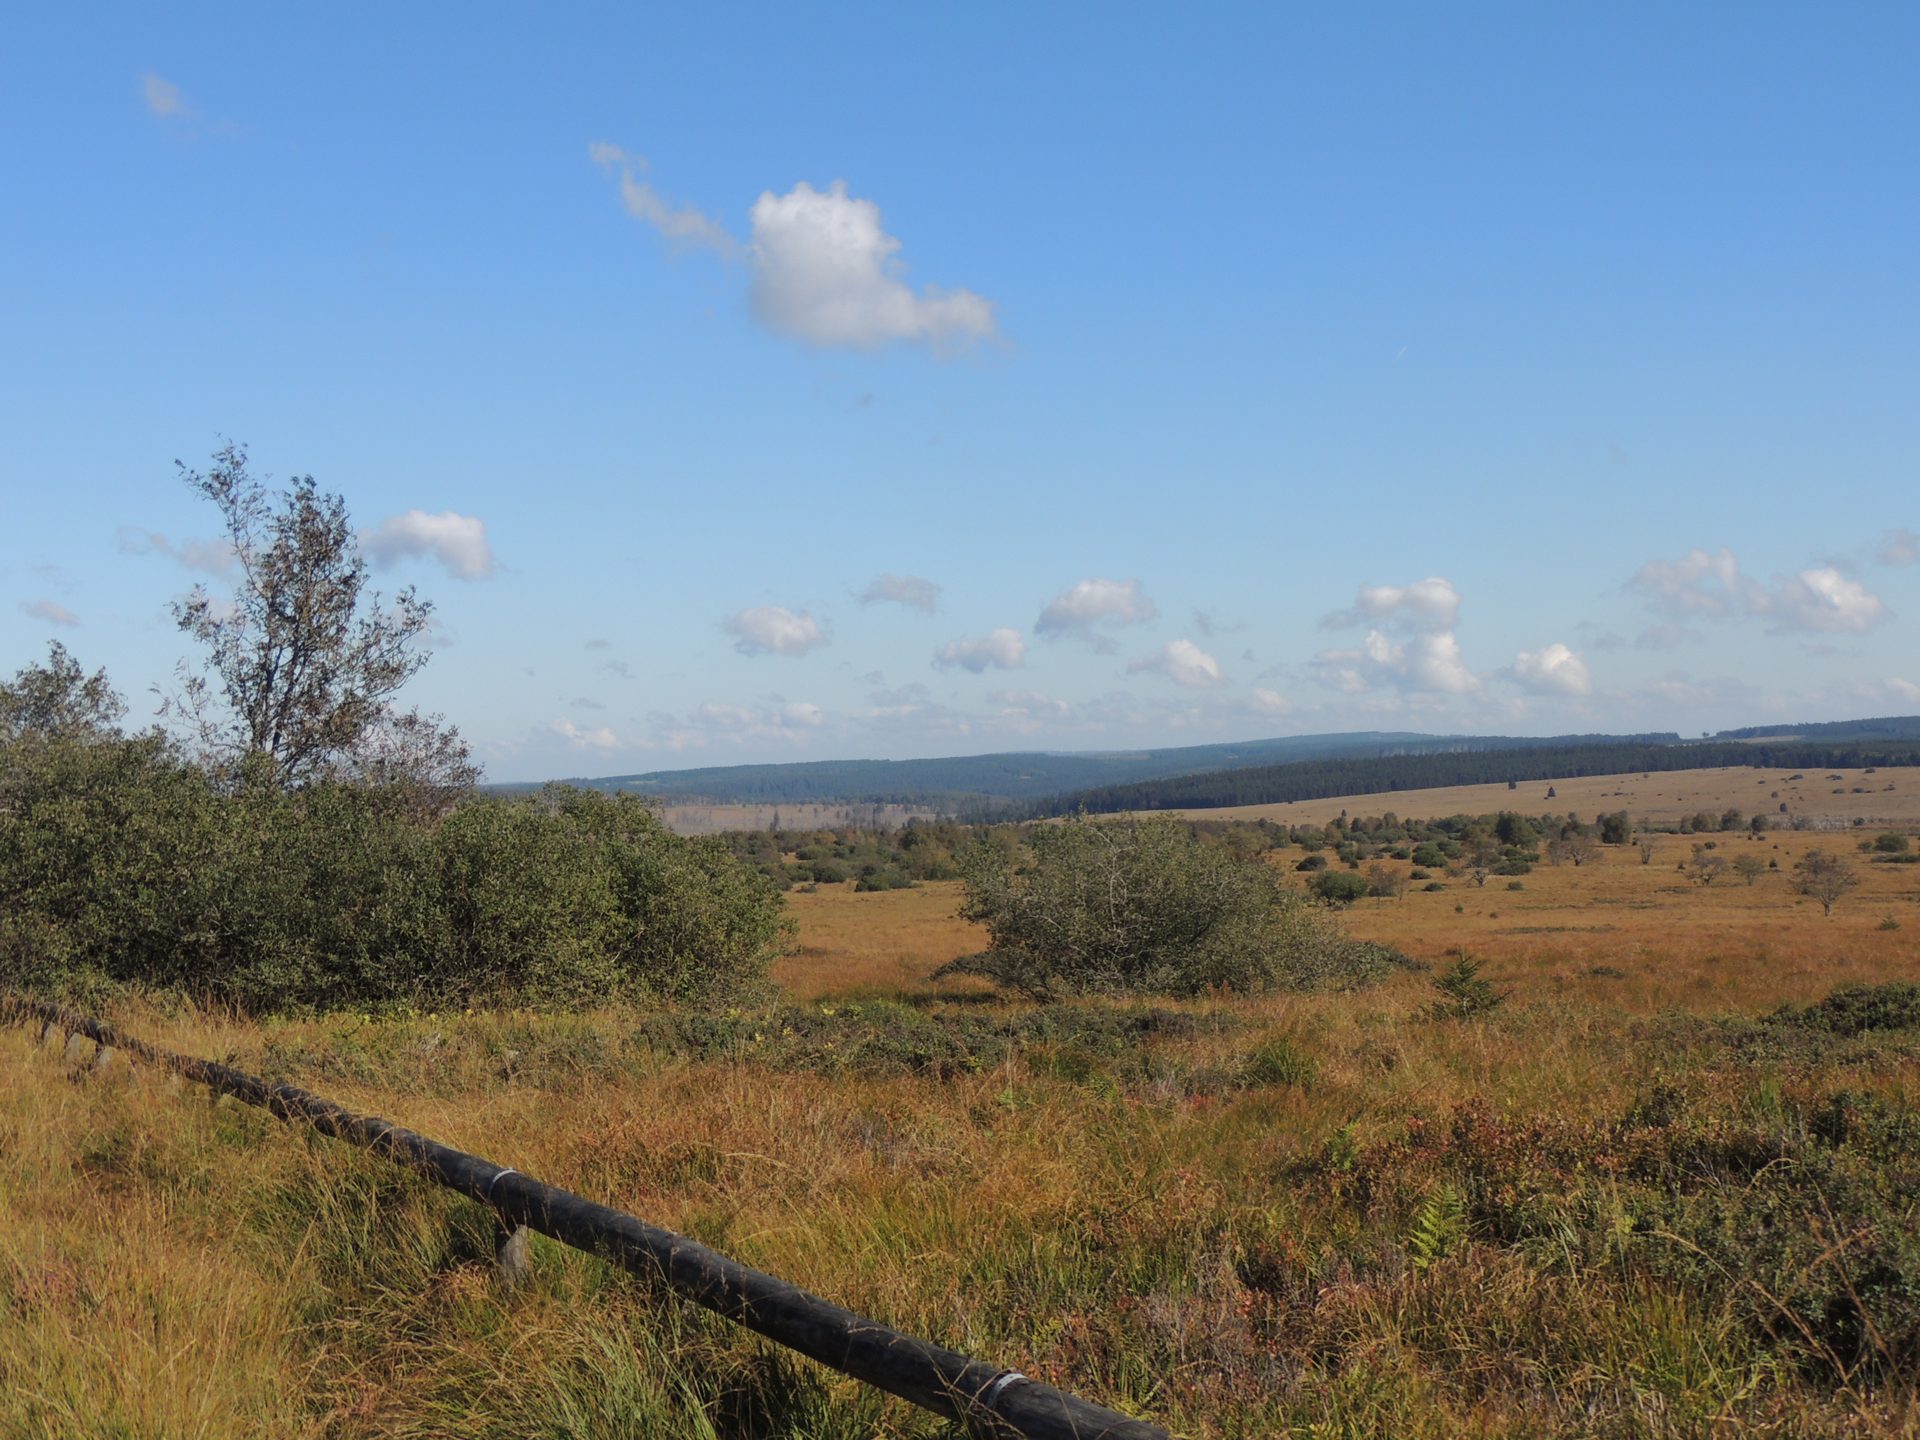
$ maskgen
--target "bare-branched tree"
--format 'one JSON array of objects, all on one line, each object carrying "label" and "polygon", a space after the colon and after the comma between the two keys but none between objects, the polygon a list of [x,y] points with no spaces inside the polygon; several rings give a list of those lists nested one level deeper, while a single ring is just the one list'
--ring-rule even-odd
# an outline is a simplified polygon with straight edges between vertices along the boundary
[{"label": "bare-branched tree", "polygon": [[191,727],[207,760],[291,789],[327,777],[413,785],[440,805],[479,778],[466,743],[440,717],[396,710],[395,696],[431,658],[422,641],[431,626],[432,605],[407,586],[388,604],[368,586],[368,570],[340,495],[321,492],[309,475],[276,494],[250,474],[245,448],[227,444],[204,473],[175,462],[185,483],[219,509],[240,576],[229,599],[199,586],[174,606],[177,624],[208,650],[203,673],[181,665],[181,692],[168,706]]}]

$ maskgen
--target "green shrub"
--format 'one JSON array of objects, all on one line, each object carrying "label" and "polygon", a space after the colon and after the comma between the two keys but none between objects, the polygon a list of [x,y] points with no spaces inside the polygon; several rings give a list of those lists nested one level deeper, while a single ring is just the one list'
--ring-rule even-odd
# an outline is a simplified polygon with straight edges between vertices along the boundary
[{"label": "green shrub", "polygon": [[959,862],[966,888],[964,915],[988,928],[991,950],[944,966],[938,974],[973,973],[1037,997],[1059,992],[1191,994],[1213,988],[1246,989],[1350,983],[1373,972],[1379,962],[1339,934],[1323,911],[1287,889],[1271,867],[1205,843],[1178,821],[1159,817],[1119,823],[1077,819],[1034,827],[1023,853],[984,843],[971,848]]},{"label": "green shrub", "polygon": [[84,994],[106,983],[173,991],[251,1012],[405,1004],[427,1009],[500,1004],[571,1005],[624,997],[703,1001],[738,997],[757,986],[788,937],[777,886],[715,842],[681,840],[634,798],[555,790],[528,800],[473,798],[439,820],[421,813],[404,787],[321,782],[291,790],[257,785],[220,786],[153,736],[129,740],[20,739],[0,749],[0,979],[42,994]]},{"label": "green shrub", "polygon": [[1364,877],[1350,872],[1328,871],[1316,875],[1310,887],[1315,896],[1331,905],[1346,906],[1369,894],[1370,885]]}]

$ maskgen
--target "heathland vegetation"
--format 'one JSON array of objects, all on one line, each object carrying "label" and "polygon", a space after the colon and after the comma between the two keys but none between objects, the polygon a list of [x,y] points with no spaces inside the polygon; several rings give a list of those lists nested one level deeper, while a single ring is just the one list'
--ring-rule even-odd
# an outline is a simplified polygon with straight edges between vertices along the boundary
[{"label": "heathland vegetation", "polygon": [[[243,575],[232,605],[190,597],[178,616],[207,659],[183,675],[169,730],[128,731],[113,687],[57,648],[0,686],[0,984],[86,1002],[161,1043],[315,1089],[674,1229],[884,1320],[1198,1436],[1908,1434],[1920,1423],[1920,987],[1920,873],[1908,826],[1786,829],[1771,779],[1665,815],[1538,794],[1459,813],[1050,820],[675,837],[640,798],[554,788],[515,798],[477,793],[466,747],[441,719],[396,708],[431,612],[417,597],[375,603],[341,506],[307,481],[271,496],[230,450],[192,484],[222,509]],[[941,1423],[756,1341],[584,1256],[538,1241],[527,1287],[500,1291],[485,1212],[381,1161],[128,1072],[55,1059],[15,1030],[0,1038],[0,1434],[17,1435],[936,1437]],[[1368,762],[1486,766],[1504,783],[1529,751]]]}]

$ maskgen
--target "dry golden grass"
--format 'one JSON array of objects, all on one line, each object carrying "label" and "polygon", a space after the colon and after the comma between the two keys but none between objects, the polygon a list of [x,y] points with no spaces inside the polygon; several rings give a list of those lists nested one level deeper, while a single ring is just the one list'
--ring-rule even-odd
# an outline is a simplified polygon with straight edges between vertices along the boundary
[{"label": "dry golden grass", "polygon": [[1403,791],[1269,804],[1170,812],[1196,819],[1268,820],[1291,825],[1322,825],[1341,815],[1374,816],[1390,811],[1403,819],[1434,820],[1454,815],[1478,815],[1513,809],[1527,815],[1573,812],[1590,821],[1597,813],[1627,810],[1636,818],[1666,824],[1705,810],[1717,815],[1729,807],[1779,818],[1779,804],[1787,802],[1790,816],[1849,825],[1857,818],[1869,824],[1913,825],[1920,822],[1920,768],[1790,771],[1734,767],[1523,782],[1512,791],[1504,783]]},{"label": "dry golden grass", "polygon": [[[1781,862],[1751,889],[1730,873],[1703,888],[1676,871],[1694,838],[1664,837],[1650,866],[1629,848],[1524,877],[1358,904],[1350,928],[1431,960],[1466,948],[1514,999],[1483,1020],[1435,1019],[1430,977],[1408,972],[1371,991],[1176,1004],[1207,1024],[1140,1039],[1091,1028],[921,1074],[906,1037],[1012,1022],[1032,1012],[923,978],[981,942],[950,883],[864,895],[842,886],[790,897],[802,949],[776,972],[788,1004],[738,1016],[717,1048],[663,1037],[651,1015],[353,1017],[257,1023],[133,1008],[119,1018],[161,1044],[280,1076],[691,1235],[860,1310],[1201,1436],[1916,1434],[1912,1379],[1821,1380],[1757,1344],[1745,1290],[1672,1279],[1658,1235],[1572,1209],[1549,1245],[1466,1228],[1424,1269],[1410,1260],[1435,1197],[1488,1169],[1488,1204],[1557,1204],[1563,1192],[1643,1207],[1644,1227],[1680,1223],[1628,1174],[1596,1183],[1613,1137],[1668,1133],[1614,1128],[1648,1102],[1675,1107],[1688,1157],[1748,1133],[1796,1136],[1827,1095],[1873,1096],[1911,1113],[1920,1094],[1920,1044],[1795,1042],[1780,1060],[1730,1047],[1713,1017],[1817,998],[1838,984],[1920,976],[1920,866],[1868,866],[1845,834],[1704,837]],[[164,1437],[930,1437],[944,1432],[926,1417],[710,1323],[583,1257],[539,1241],[531,1291],[509,1300],[490,1283],[488,1222],[479,1209],[341,1146],[116,1065],[100,1075],[9,1030],[0,1034],[0,1435]],[[1789,888],[1792,861],[1814,844],[1844,851],[1865,880],[1828,918]],[[1578,1167],[1530,1169],[1534,1153],[1575,1132],[1601,1147]],[[1794,1168],[1777,1165],[1727,1188],[1728,1203]],[[833,1058],[861,1035],[870,1047],[842,1068]]]}]

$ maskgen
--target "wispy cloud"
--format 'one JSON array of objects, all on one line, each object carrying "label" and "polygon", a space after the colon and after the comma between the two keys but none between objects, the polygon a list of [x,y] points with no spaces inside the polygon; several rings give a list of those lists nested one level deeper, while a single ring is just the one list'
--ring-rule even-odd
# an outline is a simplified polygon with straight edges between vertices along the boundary
[{"label": "wispy cloud", "polygon": [[155,73],[149,71],[143,73],[140,80],[140,93],[147,110],[160,120],[190,119],[193,113],[187,104],[179,87]]},{"label": "wispy cloud", "polygon": [[1898,567],[1920,564],[1920,532],[1905,528],[1888,529],[1883,535],[1876,557],[1881,564]]},{"label": "wispy cloud", "polygon": [[169,557],[189,569],[220,577],[228,576],[235,568],[236,556],[231,544],[225,539],[187,539],[176,542],[159,532],[131,526],[120,526],[115,533],[116,546],[121,553],[134,555],[155,554]]},{"label": "wispy cloud", "polygon": [[887,573],[876,578],[857,597],[862,605],[893,603],[932,614],[935,610],[943,587],[927,579],[916,576]]},{"label": "wispy cloud", "polygon": [[64,627],[78,627],[81,623],[79,617],[66,607],[53,600],[43,599],[20,602],[20,609],[29,617]]},{"label": "wispy cloud", "polygon": [[1223,683],[1225,677],[1217,660],[1190,640],[1182,638],[1171,641],[1155,652],[1135,659],[1127,667],[1129,673],[1153,672],[1163,674],[1177,684],[1190,688],[1211,688]]}]

